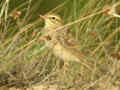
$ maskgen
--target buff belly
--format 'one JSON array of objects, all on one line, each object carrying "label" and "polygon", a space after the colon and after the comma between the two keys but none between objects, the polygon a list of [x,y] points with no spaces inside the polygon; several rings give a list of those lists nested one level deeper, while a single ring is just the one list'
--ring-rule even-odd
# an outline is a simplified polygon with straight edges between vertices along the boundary
[{"label": "buff belly", "polygon": [[65,61],[78,61],[78,58],[72,53],[68,50],[63,47],[60,43],[58,43],[54,46],[53,51],[53,52],[55,55],[56,56],[64,60]]}]

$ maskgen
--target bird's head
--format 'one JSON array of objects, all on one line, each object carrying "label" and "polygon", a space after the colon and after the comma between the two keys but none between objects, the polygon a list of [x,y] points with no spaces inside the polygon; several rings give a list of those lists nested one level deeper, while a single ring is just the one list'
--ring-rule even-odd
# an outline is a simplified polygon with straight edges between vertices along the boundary
[{"label": "bird's head", "polygon": [[53,14],[49,14],[47,15],[40,15],[40,16],[45,22],[45,27],[43,28],[54,29],[55,29],[61,26],[62,24],[62,20],[60,16]]}]

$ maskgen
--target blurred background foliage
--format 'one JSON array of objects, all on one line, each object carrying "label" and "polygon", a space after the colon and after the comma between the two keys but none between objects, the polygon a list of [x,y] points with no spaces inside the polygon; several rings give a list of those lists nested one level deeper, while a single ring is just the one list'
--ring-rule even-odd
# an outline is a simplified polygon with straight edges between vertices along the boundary
[{"label": "blurred background foliage", "polygon": [[[99,90],[115,90],[110,88],[119,85],[118,81],[120,80],[119,74],[120,76],[120,60],[119,62],[120,56],[119,52],[120,48],[119,34],[120,28],[120,19],[108,15],[107,11],[107,7],[111,7],[120,0],[0,0],[0,67],[1,65],[0,72],[0,86],[15,87],[19,88],[24,87],[29,87],[36,83],[49,85],[54,84],[58,84],[58,90]],[[64,75],[62,74],[66,69],[62,69],[64,62],[53,55],[51,51],[46,48],[44,43],[41,43],[39,38],[41,34],[42,29],[44,26],[44,21],[41,20],[39,16],[41,14],[46,14],[49,13],[55,13],[60,15],[63,19],[64,24],[72,24],[67,28],[71,29],[73,35],[80,44],[80,50],[83,52],[81,53],[87,57],[83,58],[86,64],[90,65],[90,67],[94,69],[91,71],[80,64],[78,64],[75,62],[70,62],[69,70]],[[78,21],[77,23],[73,23],[74,21]],[[105,83],[103,86],[103,82]]]}]

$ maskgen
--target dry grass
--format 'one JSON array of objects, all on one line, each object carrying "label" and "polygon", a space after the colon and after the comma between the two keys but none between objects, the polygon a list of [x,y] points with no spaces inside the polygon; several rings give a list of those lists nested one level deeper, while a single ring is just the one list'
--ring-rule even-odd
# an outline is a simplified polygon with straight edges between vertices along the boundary
[{"label": "dry grass", "polygon": [[13,88],[24,89],[28,89],[35,88],[32,90],[38,90],[38,88],[44,86],[44,89],[49,90],[47,89],[55,86],[56,90],[120,90],[120,56],[119,49],[120,45],[119,38],[119,34],[120,29],[119,18],[112,17],[106,13],[112,8],[110,7],[119,1],[113,0],[112,1],[106,0],[85,0],[87,1],[79,0],[67,0],[58,5],[53,9],[48,12],[43,13],[57,13],[61,15],[63,19],[65,24],[63,27],[59,27],[58,29],[65,27],[70,27],[73,33],[73,36],[77,39],[80,44],[81,56],[82,60],[93,70],[91,70],[85,67],[81,64],[74,62],[69,62],[69,69],[66,70],[66,67],[64,67],[64,62],[58,58],[53,55],[51,50],[47,49],[43,43],[39,39],[43,25],[41,19],[37,16],[39,12],[43,12],[36,9],[39,8],[41,3],[45,1],[40,0],[36,4],[33,0],[24,1],[17,5],[13,8],[9,8],[13,2],[9,0],[5,0],[0,3],[1,12],[0,10],[0,66],[1,64],[0,73],[0,90],[8,90],[8,88],[14,90]]}]

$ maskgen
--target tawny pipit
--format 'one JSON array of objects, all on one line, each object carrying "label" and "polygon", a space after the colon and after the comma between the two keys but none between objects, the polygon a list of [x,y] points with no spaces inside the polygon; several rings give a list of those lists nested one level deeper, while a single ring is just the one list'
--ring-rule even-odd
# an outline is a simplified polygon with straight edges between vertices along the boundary
[{"label": "tawny pipit", "polygon": [[45,25],[43,29],[42,37],[44,37],[48,48],[52,50],[50,51],[53,51],[53,53],[56,57],[60,57],[59,58],[64,60],[65,61],[75,61],[79,62],[88,68],[89,68],[89,66],[81,61],[81,57],[83,57],[79,54],[81,54],[78,42],[72,37],[72,35],[68,29],[69,28],[60,29],[56,29],[58,28],[62,26],[63,26],[62,21],[62,20],[59,16],[52,14],[48,14],[50,15],[44,15],[46,16],[40,15],[40,16],[43,20],[44,18],[45,24]]}]

